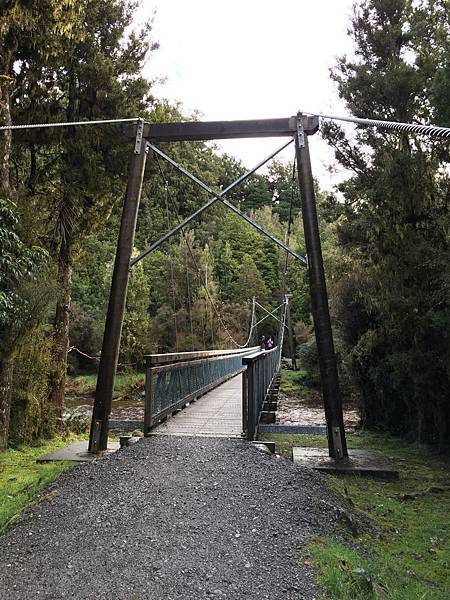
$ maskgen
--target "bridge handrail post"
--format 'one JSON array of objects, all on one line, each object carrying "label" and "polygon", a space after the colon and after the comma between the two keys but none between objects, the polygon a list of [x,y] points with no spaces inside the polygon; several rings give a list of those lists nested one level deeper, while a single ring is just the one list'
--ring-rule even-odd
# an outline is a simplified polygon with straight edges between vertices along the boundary
[{"label": "bridge handrail post", "polygon": [[[267,367],[270,363],[270,357],[273,351],[268,352],[261,350],[242,358],[242,363],[246,368],[243,386],[243,395],[245,394],[247,399],[246,404],[246,428],[244,424],[244,430],[247,434],[247,440],[251,441],[255,439],[258,428],[259,415],[266,397],[269,378]],[[245,417],[243,411],[243,419]]]},{"label": "bridge handrail post", "polygon": [[248,407],[249,403],[248,382],[249,375],[248,370],[248,366],[242,373],[242,428],[243,436],[247,437],[248,433]]},{"label": "bridge handrail post", "polygon": [[145,384],[145,390],[144,413],[144,436],[148,435],[152,427],[153,423],[152,407],[153,389],[153,374],[154,370],[152,366],[151,360],[146,359]]},{"label": "bridge handrail post", "polygon": [[245,375],[245,381],[247,401],[247,422],[245,427],[247,440],[251,441],[255,439],[257,420],[257,407],[258,383],[258,357],[262,356],[262,351],[242,358],[242,363],[246,368]]}]

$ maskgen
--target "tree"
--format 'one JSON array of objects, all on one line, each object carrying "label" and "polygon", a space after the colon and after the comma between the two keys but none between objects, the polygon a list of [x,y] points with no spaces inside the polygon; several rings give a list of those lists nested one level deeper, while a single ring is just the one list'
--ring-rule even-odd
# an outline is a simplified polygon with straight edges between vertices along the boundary
[{"label": "tree", "polygon": [[39,249],[30,249],[23,242],[17,233],[18,221],[14,211],[15,206],[9,201],[0,198],[0,391],[0,450],[6,449],[8,438],[12,391],[13,359],[18,343],[25,333],[27,328],[33,320],[33,303],[36,299],[27,298],[27,294],[23,290],[26,280],[32,278],[43,256]]},{"label": "tree", "polygon": [[[28,119],[32,115],[38,122],[48,118],[72,121],[122,117],[135,117],[144,112],[149,100],[149,83],[139,75],[147,53],[156,47],[151,40],[151,23],[147,24],[140,33],[124,35],[131,22],[134,4],[125,0],[110,0],[106,3],[100,0],[87,3],[79,3],[83,8],[83,33],[68,40],[63,48],[46,59],[38,54],[30,56],[28,73],[22,77],[22,88],[28,90],[14,107],[18,121]],[[50,376],[50,392],[56,417],[60,416],[62,411],[67,356],[73,261],[83,239],[102,225],[123,192],[127,151],[129,146],[117,128],[81,129],[70,127],[63,130],[54,130],[47,134],[47,144],[57,156],[46,175],[55,178],[52,193],[44,208],[49,220],[48,243],[49,249],[57,264],[59,282],[53,332],[52,369]],[[42,160],[39,146],[33,162]],[[29,107],[32,100],[35,108]]]},{"label": "tree", "polygon": [[[43,60],[47,60],[62,47],[62,39],[68,40],[75,36],[81,13],[81,4],[73,0],[58,1],[54,0],[40,0],[31,3],[20,0],[13,0],[3,5],[0,17],[0,123],[9,127],[13,122],[13,100],[17,100],[24,79],[29,73],[29,58],[38,56]],[[0,446],[5,446],[7,442],[12,387],[13,365],[12,357],[21,338],[11,327],[16,309],[27,302],[26,298],[21,298],[19,280],[22,275],[29,274],[34,252],[29,250],[17,233],[16,209],[5,202],[17,196],[18,191],[11,183],[10,169],[12,149],[12,130],[6,130],[2,133],[0,145],[0,193],[4,220],[2,240],[10,257],[14,256],[18,262],[3,274],[3,292],[4,310],[2,327],[4,339],[1,357],[0,410],[2,417]],[[16,322],[18,328],[26,320],[25,313],[19,313],[23,318]],[[8,260],[8,253],[5,257],[4,268]]]},{"label": "tree", "polygon": [[287,222],[291,214],[291,220],[300,213],[300,208],[298,200],[299,196],[297,177],[292,165],[288,165],[280,161],[276,160],[270,163],[268,167],[268,176],[270,188],[272,193],[273,209],[275,213],[279,215],[281,221]]},{"label": "tree", "polygon": [[[337,160],[354,174],[339,187],[344,196],[338,230],[339,242],[351,258],[354,267],[340,288],[348,297],[341,305],[346,338],[349,344],[348,365],[361,394],[364,420],[368,426],[377,426],[442,445],[449,434],[450,408],[446,400],[449,383],[450,346],[448,333],[450,324],[448,291],[449,271],[448,239],[445,232],[449,222],[448,147],[443,142],[368,128],[357,128],[353,141],[336,124],[328,123],[323,133],[334,148]],[[332,74],[341,96],[354,115],[410,122],[431,122],[439,107],[433,105],[438,84],[445,86],[445,78],[440,74],[449,59],[440,42],[449,39],[448,2],[437,0],[424,0],[414,3],[403,0],[366,0],[355,5],[351,31],[355,44],[355,59],[341,58]]]},{"label": "tree", "polygon": [[267,288],[263,278],[256,265],[252,257],[247,253],[243,258],[239,271],[236,283],[236,291],[234,295],[236,301],[249,301],[254,296],[263,296],[267,295]]}]

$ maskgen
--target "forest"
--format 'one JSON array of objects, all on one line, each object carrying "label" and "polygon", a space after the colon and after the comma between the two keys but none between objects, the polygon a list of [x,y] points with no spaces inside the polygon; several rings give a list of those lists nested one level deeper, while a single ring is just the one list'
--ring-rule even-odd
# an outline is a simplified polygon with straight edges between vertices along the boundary
[{"label": "forest", "polygon": [[[344,399],[358,403],[365,428],[389,432],[445,450],[450,440],[450,266],[449,245],[450,158],[449,141],[360,127],[352,129],[324,120],[319,133],[334,150],[336,165],[347,174],[332,192],[324,192],[316,181],[319,218],[335,344]],[[124,124],[1,131],[0,142],[0,450],[61,431],[66,376],[97,370],[130,153],[132,145]],[[131,273],[118,368],[124,372],[141,369],[145,353],[226,348],[247,339],[253,296],[292,294],[292,317],[298,360],[312,381],[319,383],[318,362],[311,316],[307,270],[225,208],[217,204],[189,228],[140,262]],[[137,3],[127,0],[2,0],[0,16],[0,126],[142,117],[151,122],[195,120],[198,116],[153,94],[154,82],[141,74],[165,40],[155,40],[152,20],[139,30],[132,28]],[[357,0],[349,26],[354,55],[339,57],[330,74],[349,115],[450,127],[450,5],[448,0]],[[301,254],[305,254],[299,194],[294,165],[275,160],[232,192],[228,199]],[[148,161],[136,232],[135,255],[208,200],[207,194],[167,165],[154,159]],[[212,143],[162,144],[161,149],[214,189],[223,189],[246,170],[233,156],[219,153]],[[274,336],[276,323],[259,332]]]}]

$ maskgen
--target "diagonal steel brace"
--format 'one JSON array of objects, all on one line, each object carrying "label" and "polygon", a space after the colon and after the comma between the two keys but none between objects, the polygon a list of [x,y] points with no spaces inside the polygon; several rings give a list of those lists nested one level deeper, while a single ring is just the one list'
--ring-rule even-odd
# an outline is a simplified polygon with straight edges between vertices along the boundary
[{"label": "diagonal steel brace", "polygon": [[264,311],[268,314],[258,321],[255,325],[256,326],[271,316],[287,329],[289,330],[289,327],[278,318],[274,313],[287,303],[284,302],[273,310],[274,311],[270,312],[263,306],[256,301],[254,303],[264,310]]},{"label": "diagonal steel brace", "polygon": [[130,261],[130,267],[137,263],[184,227],[211,206],[220,201],[228,208],[237,214],[264,235],[306,265],[307,260],[296,252],[242,212],[224,198],[224,196],[242,182],[282,150],[293,142],[289,140],[253,168],[242,175],[224,190],[216,194],[213,190],[194,175],[188,171],[154,145],[149,142],[146,145],[168,162],[175,168],[213,196],[211,200],[197,210],[154,243],[136,257]]}]

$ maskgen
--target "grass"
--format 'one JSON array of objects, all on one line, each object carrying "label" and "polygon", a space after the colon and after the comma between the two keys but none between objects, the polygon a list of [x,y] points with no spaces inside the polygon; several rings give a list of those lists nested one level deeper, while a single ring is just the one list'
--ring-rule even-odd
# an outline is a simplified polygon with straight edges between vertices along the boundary
[{"label": "grass", "polygon": [[[97,377],[96,373],[91,375],[81,375],[68,377],[66,390],[68,394],[84,395],[92,393],[95,391]],[[144,373],[133,373],[117,374],[115,380],[114,397],[121,396],[137,386],[143,386],[145,377]]]},{"label": "grass", "polygon": [[281,391],[287,394],[292,393],[298,395],[300,390],[300,387],[303,386],[307,376],[306,371],[300,369],[295,371],[286,369],[282,371],[282,375],[280,387]]},{"label": "grass", "polygon": [[[372,533],[362,533],[345,545],[333,539],[318,539],[309,547],[310,556],[317,568],[319,581],[327,596],[337,600],[386,598],[398,600],[429,599],[437,600],[450,598],[450,482],[448,461],[433,455],[428,449],[411,445],[399,439],[384,435],[365,432],[346,435],[349,448],[362,448],[381,451],[390,458],[400,473],[399,481],[388,482],[352,476],[329,476],[326,481],[333,490],[344,497],[371,523]],[[260,439],[275,441],[279,453],[290,458],[292,446],[326,447],[325,436],[312,436],[265,434]]]},{"label": "grass", "polygon": [[0,534],[4,533],[7,529],[20,515],[23,510],[37,499],[39,493],[60,475],[70,469],[74,463],[63,462],[43,463],[36,463],[36,459],[68,443],[68,439],[58,438],[53,440],[44,442],[35,446],[28,446],[16,449],[9,449],[0,453]]},{"label": "grass", "polygon": [[291,370],[283,370],[280,387],[280,391],[287,396],[289,403],[301,401],[304,406],[311,405],[316,406],[316,404],[321,402],[321,396],[315,384],[309,380],[306,371],[300,369],[295,371]]}]

